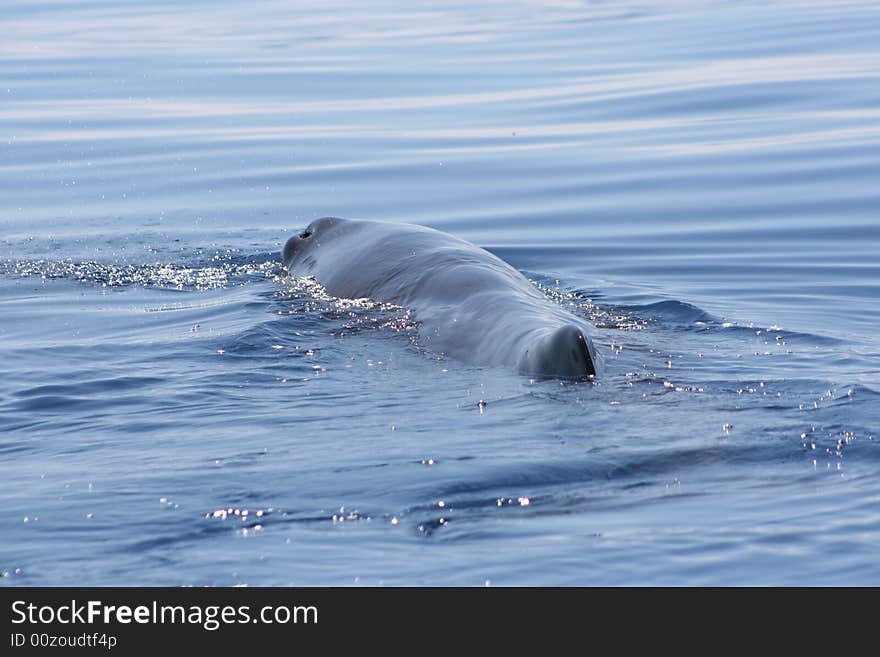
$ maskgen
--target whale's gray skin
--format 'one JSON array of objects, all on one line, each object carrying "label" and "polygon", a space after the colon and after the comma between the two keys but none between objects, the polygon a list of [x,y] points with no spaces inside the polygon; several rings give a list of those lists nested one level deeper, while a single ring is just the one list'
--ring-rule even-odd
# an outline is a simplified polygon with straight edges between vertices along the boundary
[{"label": "whale's gray skin", "polygon": [[434,229],[413,225],[326,217],[312,222],[305,230],[289,239],[282,250],[282,265],[292,276],[312,276],[335,298],[367,298],[408,308],[420,323],[420,343],[428,349],[478,366],[507,366],[529,375],[565,378],[582,378],[598,374],[602,362],[589,337],[592,326],[548,299],[517,270],[491,253],[460,239]]}]

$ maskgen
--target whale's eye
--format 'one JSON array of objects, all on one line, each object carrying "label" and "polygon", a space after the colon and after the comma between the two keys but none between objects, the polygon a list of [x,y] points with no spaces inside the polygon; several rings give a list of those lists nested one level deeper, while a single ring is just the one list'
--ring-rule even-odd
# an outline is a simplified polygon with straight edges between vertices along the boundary
[{"label": "whale's eye", "polygon": [[301,233],[300,237],[304,239],[310,237],[312,234],[312,230],[308,228]]}]

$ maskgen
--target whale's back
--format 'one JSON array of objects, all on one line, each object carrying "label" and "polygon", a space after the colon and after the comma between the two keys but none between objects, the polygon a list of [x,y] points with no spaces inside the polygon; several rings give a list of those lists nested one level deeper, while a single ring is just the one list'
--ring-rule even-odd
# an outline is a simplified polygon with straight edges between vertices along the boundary
[{"label": "whale's back", "polygon": [[284,264],[294,276],[314,276],[331,295],[342,298],[368,298],[409,308],[420,325],[420,338],[426,348],[477,365],[508,365],[530,375],[570,378],[581,378],[598,374],[600,359],[589,337],[587,323],[550,300],[510,264],[479,247],[441,231],[414,225],[326,218],[317,221],[286,243],[282,255]]}]

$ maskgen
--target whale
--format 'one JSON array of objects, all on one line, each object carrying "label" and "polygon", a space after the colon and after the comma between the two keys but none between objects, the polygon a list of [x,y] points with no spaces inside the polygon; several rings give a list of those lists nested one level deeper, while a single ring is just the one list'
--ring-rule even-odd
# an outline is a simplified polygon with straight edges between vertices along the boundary
[{"label": "whale", "polygon": [[325,217],[316,220],[286,241],[281,253],[283,270],[295,277],[312,277],[333,297],[351,299],[365,298],[406,308],[418,324],[418,344],[427,351],[475,366],[506,367],[529,376],[568,379],[586,379],[599,375],[603,361],[591,338],[594,326],[547,297],[519,271],[495,255],[471,243],[441,231],[413,224]]}]

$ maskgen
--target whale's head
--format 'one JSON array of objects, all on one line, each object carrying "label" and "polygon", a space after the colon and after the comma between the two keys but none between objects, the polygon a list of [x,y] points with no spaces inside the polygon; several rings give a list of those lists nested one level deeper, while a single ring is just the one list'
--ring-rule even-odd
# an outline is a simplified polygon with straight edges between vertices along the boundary
[{"label": "whale's head", "polygon": [[306,255],[314,249],[333,227],[337,226],[345,220],[332,217],[324,217],[314,221],[299,233],[288,239],[282,250],[282,268],[289,270]]}]

